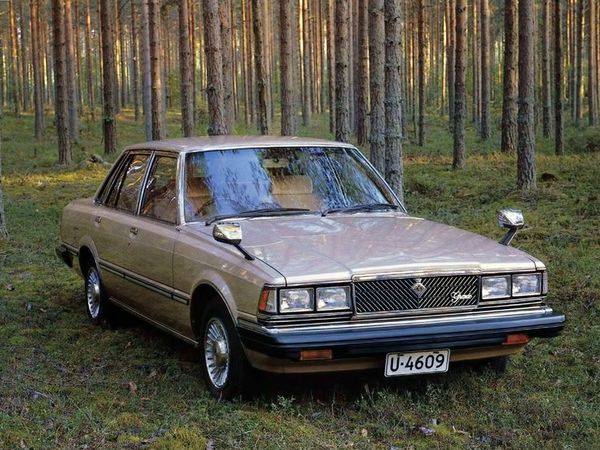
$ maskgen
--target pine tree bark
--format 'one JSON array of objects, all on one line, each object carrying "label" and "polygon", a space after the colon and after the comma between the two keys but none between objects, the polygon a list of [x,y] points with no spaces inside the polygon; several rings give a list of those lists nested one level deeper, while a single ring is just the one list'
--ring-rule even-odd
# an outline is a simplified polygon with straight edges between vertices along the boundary
[{"label": "pine tree bark", "polygon": [[76,61],[73,31],[73,17],[71,5],[71,0],[64,0],[64,10],[65,18],[64,27],[65,31],[66,51],[67,91],[68,99],[68,120],[70,137],[72,142],[79,143],[79,134],[78,111],[77,105],[78,103],[76,66]]},{"label": "pine tree bark", "polygon": [[231,0],[219,0],[222,53],[223,78],[224,113],[226,125],[228,130],[233,130],[235,121],[234,106],[233,83],[233,72],[231,28],[231,20],[230,16],[231,10]]},{"label": "pine tree bark", "polygon": [[181,95],[181,110],[182,130],[185,137],[191,137],[194,133],[193,91],[192,86],[192,62],[190,44],[190,36],[188,10],[188,4],[187,0],[180,0],[178,7],[179,31],[179,55]]},{"label": "pine tree bark", "polygon": [[598,125],[598,108],[597,99],[598,95],[597,64],[597,39],[596,30],[597,26],[596,15],[596,0],[588,0],[588,16],[587,20],[588,32],[587,45],[588,43],[588,119],[590,127]]},{"label": "pine tree bark", "polygon": [[517,167],[517,185],[519,189],[527,190],[536,188],[535,145],[535,132],[534,109],[535,105],[534,50],[534,17],[535,9],[534,0],[519,0],[519,84],[518,138]]},{"label": "pine tree bark", "polygon": [[31,50],[33,70],[34,87],[34,134],[36,139],[40,140],[44,133],[44,119],[43,96],[43,82],[42,69],[40,65],[41,61],[39,27],[39,0],[30,0],[30,15],[31,37]]},{"label": "pine tree bark", "polygon": [[303,92],[302,96],[303,100],[302,106],[303,126],[308,127],[310,124],[313,106],[312,97],[312,74],[310,37],[309,26],[310,28],[308,0],[301,0],[302,6],[301,14],[302,22],[302,54]]},{"label": "pine tree bark", "polygon": [[147,141],[151,141],[153,136],[152,113],[152,76],[151,67],[150,44],[150,4],[151,0],[142,0],[140,9],[141,25],[141,52],[142,90],[142,102],[144,114],[145,130],[145,136]]},{"label": "pine tree bark", "polygon": [[105,154],[113,154],[116,150],[116,136],[115,103],[116,99],[115,93],[116,87],[114,82],[116,75],[116,66],[114,58],[114,51],[113,32],[112,25],[114,20],[111,13],[112,9],[111,0],[100,0],[99,4],[100,8],[100,21],[103,67],[103,83],[102,87],[103,95],[103,128],[104,146]]},{"label": "pine tree bark", "polygon": [[133,99],[134,115],[134,119],[136,122],[140,119],[139,96],[139,56],[138,52],[139,46],[139,40],[135,4],[137,2],[131,2],[131,17],[130,15],[131,23],[131,87]]},{"label": "pine tree bark", "polygon": [[293,83],[292,35],[293,13],[292,4],[293,0],[280,0],[280,36],[280,55],[281,99],[281,134],[290,136],[295,134],[296,130],[294,110]]},{"label": "pine tree bark", "polygon": [[542,28],[541,32],[542,36],[542,53],[541,57],[542,61],[542,129],[544,137],[549,137],[551,133],[551,103],[550,92],[551,88],[550,73],[550,6],[551,0],[543,0],[542,9]]},{"label": "pine tree bark", "polygon": [[424,0],[418,0],[418,40],[417,44],[418,48],[418,99],[419,105],[418,146],[424,146],[425,142],[425,70],[425,50],[426,46],[425,37],[425,24],[424,20],[425,9]]},{"label": "pine tree bark", "polygon": [[72,162],[71,145],[68,126],[68,98],[66,80],[66,52],[64,15],[63,0],[52,0],[53,36],[54,70],[55,87],[56,91],[55,96],[55,121],[57,130],[59,165],[69,166]]},{"label": "pine tree bark", "polygon": [[574,81],[573,104],[573,119],[576,127],[580,127],[581,111],[581,102],[582,70],[583,48],[583,4],[584,0],[576,0],[577,4],[576,14],[575,21],[576,19],[575,42],[575,64]]},{"label": "pine tree bark", "polygon": [[357,75],[357,90],[356,131],[357,141],[359,145],[366,145],[368,138],[368,104],[369,92],[368,41],[368,0],[358,0],[358,37],[359,41],[358,48]]},{"label": "pine tree bark", "polygon": [[449,122],[450,130],[452,131],[454,123],[454,94],[455,84],[454,80],[455,70],[455,42],[456,38],[455,33],[455,12],[456,14],[455,0],[447,0],[446,7],[446,63],[447,89],[449,117]]},{"label": "pine tree bark", "polygon": [[19,63],[20,62],[18,52],[19,45],[18,40],[18,33],[16,21],[16,15],[14,5],[14,0],[8,0],[8,17],[9,39],[9,56],[8,60],[9,68],[9,77],[10,81],[9,85],[10,89],[10,96],[12,100],[14,113],[18,118],[23,110],[22,97],[22,90]]},{"label": "pine tree bark", "polygon": [[335,137],[337,141],[344,142],[348,142],[350,137],[350,103],[349,98],[350,94],[349,73],[349,0],[335,0],[335,53],[336,67],[335,73],[336,81],[336,126]]},{"label": "pine tree bark", "polygon": [[336,117],[335,106],[336,97],[335,74],[335,53],[334,12],[335,10],[333,1],[327,0],[327,32],[329,64],[328,63],[329,86],[329,128],[331,133],[335,133],[336,126],[335,121]]},{"label": "pine tree bark", "polygon": [[402,202],[404,201],[403,184],[402,136],[401,113],[402,109],[401,102],[401,60],[402,56],[401,45],[401,12],[402,4],[401,0],[385,0],[385,128],[386,178],[391,187]]},{"label": "pine tree bark", "polygon": [[480,0],[481,26],[481,114],[480,134],[483,139],[488,139],[490,136],[490,109],[491,81],[490,77],[491,73],[490,60],[490,11],[489,0]]},{"label": "pine tree bark", "polygon": [[369,0],[369,58],[370,80],[370,133],[369,137],[370,147],[370,159],[375,168],[384,176],[386,171],[385,156],[385,101],[384,78],[385,62],[384,49],[385,31],[384,8],[384,0]]},{"label": "pine tree bark", "polygon": [[563,71],[563,30],[562,17],[563,11],[561,5],[562,1],[554,1],[554,47],[555,89],[555,154],[559,156],[563,154],[563,136],[564,132],[563,107],[563,80],[564,76]]},{"label": "pine tree bark", "polygon": [[455,17],[455,84],[453,140],[453,169],[463,169],[466,165],[465,133],[466,117],[466,104],[467,100],[466,91],[466,70],[467,50],[466,45],[467,23],[467,0],[456,0]]},{"label": "pine tree bark", "polygon": [[517,30],[517,0],[505,0],[504,21],[505,36],[504,55],[503,92],[503,101],[502,124],[501,147],[502,151],[512,153],[516,152],[517,144],[517,97],[518,93],[517,78],[518,39]]},{"label": "pine tree bark", "polygon": [[151,109],[152,131],[152,140],[160,140],[165,138],[163,119],[163,97],[164,89],[162,76],[161,59],[161,43],[160,32],[161,24],[159,0],[149,0],[148,4],[149,8],[149,39],[151,85]]},{"label": "pine tree bark", "polygon": [[206,61],[207,84],[206,89],[208,102],[209,118],[209,124],[207,132],[210,135],[222,135],[228,132],[225,120],[222,65],[221,50],[221,39],[218,0],[203,0],[204,27],[204,45]]},{"label": "pine tree bark", "polygon": [[266,65],[265,49],[263,31],[263,0],[252,0],[253,29],[254,41],[254,50],[256,70],[257,86],[258,129],[260,133],[264,135],[269,134],[268,97],[267,88],[268,90],[268,78]]},{"label": "pine tree bark", "polygon": [[87,98],[88,108],[90,112],[91,121],[95,121],[95,101],[93,65],[93,60],[91,48],[91,29],[90,0],[86,0],[86,24],[85,43],[86,65],[86,80]]}]

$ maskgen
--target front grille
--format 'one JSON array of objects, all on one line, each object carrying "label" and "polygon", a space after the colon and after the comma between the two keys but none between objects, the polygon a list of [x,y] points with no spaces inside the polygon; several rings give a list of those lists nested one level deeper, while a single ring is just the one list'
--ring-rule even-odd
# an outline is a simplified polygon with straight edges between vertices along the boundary
[{"label": "front grille", "polygon": [[416,278],[409,278],[361,281],[354,283],[356,313],[370,313],[421,310],[444,308],[471,307],[478,305],[479,295],[479,277],[475,275],[462,275],[458,276],[443,276]]}]

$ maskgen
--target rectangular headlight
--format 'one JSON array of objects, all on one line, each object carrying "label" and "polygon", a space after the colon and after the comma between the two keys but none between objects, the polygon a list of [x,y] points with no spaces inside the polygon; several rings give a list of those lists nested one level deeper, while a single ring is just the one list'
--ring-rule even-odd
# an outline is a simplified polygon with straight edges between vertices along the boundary
[{"label": "rectangular headlight", "polygon": [[280,313],[310,312],[314,310],[314,290],[311,288],[283,289],[279,290],[279,309]]},{"label": "rectangular headlight", "polygon": [[541,294],[542,281],[540,272],[533,274],[521,274],[512,276],[512,287],[513,285],[512,295],[515,297],[533,295],[537,295]]},{"label": "rectangular headlight", "polygon": [[322,287],[316,289],[316,296],[317,310],[322,311],[341,310],[350,309],[350,286],[337,286],[335,287]]},{"label": "rectangular headlight", "polygon": [[487,300],[494,299],[505,298],[510,296],[510,275],[504,276],[482,277],[482,300]]}]

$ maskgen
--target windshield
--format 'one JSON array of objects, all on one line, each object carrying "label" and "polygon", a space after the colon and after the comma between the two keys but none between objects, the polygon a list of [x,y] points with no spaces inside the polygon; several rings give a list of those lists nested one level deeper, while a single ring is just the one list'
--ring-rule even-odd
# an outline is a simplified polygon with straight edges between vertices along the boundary
[{"label": "windshield", "polygon": [[385,187],[378,176],[362,161],[355,150],[346,148],[294,147],[286,148],[244,149],[211,151],[191,153],[186,156],[186,184],[185,215],[186,221],[195,221],[222,215],[234,214],[256,210],[290,208],[312,211],[321,211],[377,203],[397,203],[394,197]]}]

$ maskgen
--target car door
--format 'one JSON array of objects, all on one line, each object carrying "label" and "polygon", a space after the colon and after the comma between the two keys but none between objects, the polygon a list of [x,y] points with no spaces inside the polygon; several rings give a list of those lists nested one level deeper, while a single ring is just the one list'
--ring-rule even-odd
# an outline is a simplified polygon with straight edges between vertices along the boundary
[{"label": "car door", "polygon": [[141,198],[139,213],[132,221],[128,236],[127,257],[123,262],[125,271],[138,278],[133,281],[144,288],[144,292],[131,299],[132,304],[138,312],[173,329],[181,330],[187,310],[187,300],[173,294],[173,253],[174,245],[179,233],[176,228],[178,215],[177,172],[177,156],[164,152],[156,152],[152,159]]},{"label": "car door", "polygon": [[125,278],[123,269],[127,261],[126,249],[128,245],[131,223],[137,211],[141,189],[148,165],[150,161],[151,152],[136,151],[127,153],[120,162],[116,172],[97,201],[93,222],[93,239],[97,251],[98,263],[104,284],[110,296],[125,304],[129,304],[131,295],[131,283]]}]

